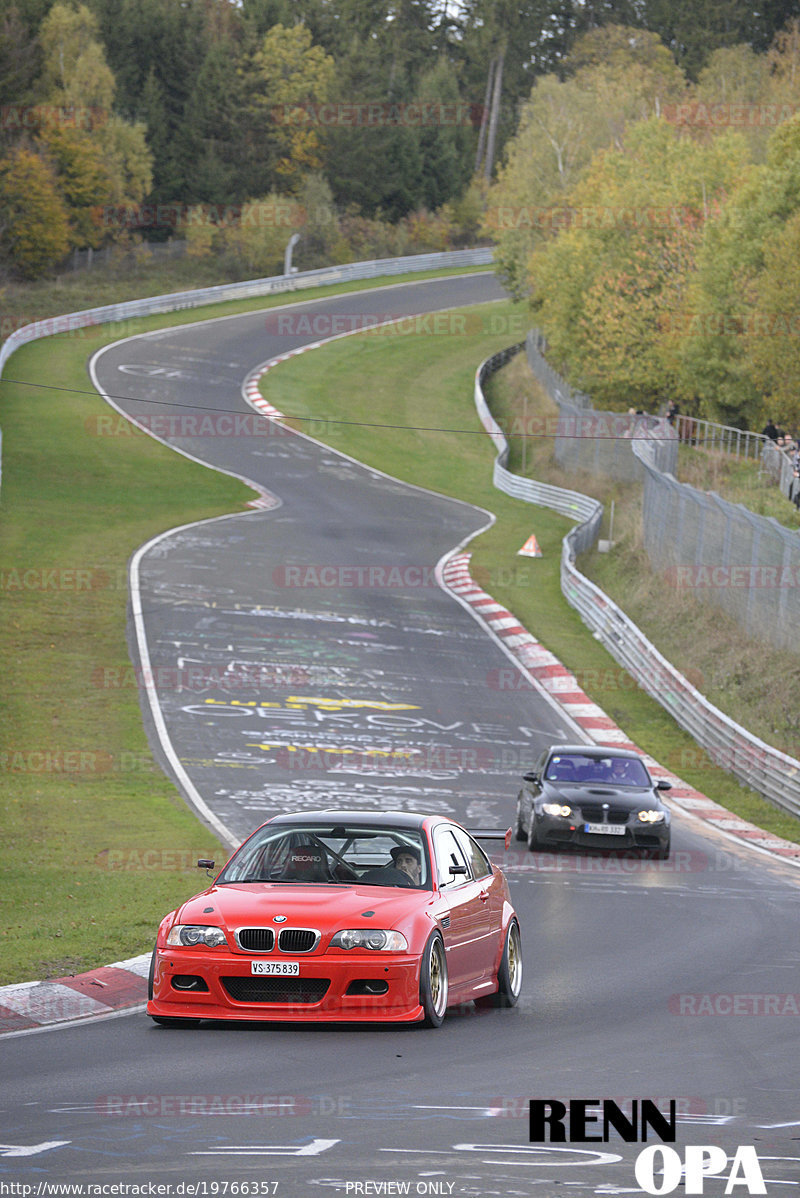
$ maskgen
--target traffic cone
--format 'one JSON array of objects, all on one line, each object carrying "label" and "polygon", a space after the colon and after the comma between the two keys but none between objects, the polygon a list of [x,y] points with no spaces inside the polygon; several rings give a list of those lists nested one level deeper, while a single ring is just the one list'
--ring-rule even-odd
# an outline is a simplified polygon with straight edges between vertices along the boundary
[{"label": "traffic cone", "polygon": [[536,538],[534,534],[531,534],[517,554],[520,555],[537,558],[542,557],[542,553]]}]

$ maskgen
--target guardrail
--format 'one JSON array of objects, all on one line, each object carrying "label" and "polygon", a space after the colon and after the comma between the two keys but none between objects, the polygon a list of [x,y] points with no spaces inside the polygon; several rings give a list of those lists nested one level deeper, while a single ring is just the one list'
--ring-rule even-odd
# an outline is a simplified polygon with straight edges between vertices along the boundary
[{"label": "guardrail", "polygon": [[[628,671],[642,689],[661,704],[706,751],[713,762],[786,811],[800,817],[800,762],[760,740],[716,708],[653,646],[629,617],[598,587],[579,571],[574,563],[578,554],[591,546],[598,535],[603,508],[598,501],[578,493],[524,479],[507,471],[508,443],[491,414],[483,392],[483,382],[522,347],[516,345],[485,360],[476,372],[475,399],[478,415],[499,452],[494,467],[494,484],[506,494],[570,515],[583,522],[569,532],[562,542],[561,589],[566,599],[620,665]],[[666,441],[656,426],[654,438],[640,437],[631,440],[632,452],[652,469],[653,456]]]},{"label": "guardrail", "polygon": [[13,332],[0,349],[0,375],[7,359],[22,345],[39,338],[94,325],[203,306],[210,304],[288,292],[335,283],[457,267],[489,265],[493,259],[493,248],[481,248],[367,261],[217,286],[122,302],[36,321]]},{"label": "guardrail", "polygon": [[471,249],[366,261],[229,284],[123,302],[56,316],[31,323],[14,331],[0,347],[0,378],[8,358],[20,347],[37,339],[96,325],[179,310],[187,310],[216,303],[289,292],[341,282],[361,280],[441,269],[489,265],[493,259],[493,247]]},{"label": "guardrail", "polygon": [[475,378],[475,402],[481,422],[499,451],[495,462],[493,480],[496,487],[510,496],[552,508],[564,515],[580,521],[582,526],[589,522],[598,532],[603,513],[603,505],[586,495],[526,479],[507,470],[509,448],[505,436],[490,412],[483,393],[483,382],[492,373],[499,369],[521,349],[523,345],[515,345],[499,352],[488,359],[478,368]]}]

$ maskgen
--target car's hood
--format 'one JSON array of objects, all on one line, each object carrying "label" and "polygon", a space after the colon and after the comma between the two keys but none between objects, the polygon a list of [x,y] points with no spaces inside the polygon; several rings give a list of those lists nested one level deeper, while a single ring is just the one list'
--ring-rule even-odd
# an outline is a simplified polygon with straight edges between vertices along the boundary
[{"label": "car's hood", "polygon": [[616,807],[623,807],[628,810],[635,810],[643,808],[661,808],[663,804],[654,791],[648,787],[630,787],[618,788],[604,783],[588,784],[572,784],[568,782],[548,783],[542,793],[545,802],[557,797],[578,807],[583,805],[608,803]]},{"label": "car's hood", "polygon": [[273,917],[281,915],[287,918],[280,923],[288,927],[310,927],[320,930],[358,926],[393,927],[409,913],[434,900],[432,892],[417,889],[351,885],[256,882],[214,886],[187,901],[177,913],[177,923],[222,925],[233,928],[244,926],[273,926]]}]

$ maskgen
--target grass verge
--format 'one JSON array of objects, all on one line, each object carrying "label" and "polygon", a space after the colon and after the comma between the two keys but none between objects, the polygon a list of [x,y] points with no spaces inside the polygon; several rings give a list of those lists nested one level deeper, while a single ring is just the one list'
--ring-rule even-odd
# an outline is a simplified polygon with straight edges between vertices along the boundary
[{"label": "grass verge", "polygon": [[[473,376],[479,362],[511,340],[507,332],[502,336],[447,334],[439,336],[355,336],[274,367],[261,386],[266,397],[282,412],[304,410],[313,395],[313,415],[332,431],[326,439],[337,448],[402,479],[487,507],[498,516],[494,527],[473,543],[473,572],[477,580],[575,673],[587,693],[647,752],[710,797],[773,833],[800,842],[800,825],[720,770],[656,702],[644,694],[601,646],[561,596],[559,576],[561,541],[570,523],[550,511],[510,499],[491,486],[493,449],[486,436],[476,435],[479,427],[472,402]],[[495,377],[490,398],[500,423],[512,428],[513,419],[522,415],[520,358]],[[528,472],[543,480],[594,493],[589,479],[569,479],[550,461],[550,446],[544,438],[526,451]],[[470,327],[516,327],[521,309],[510,304],[491,306],[491,319],[476,320],[481,310],[471,309]],[[532,530],[544,551],[542,559],[520,559],[516,553]],[[631,511],[624,488],[611,484],[600,497],[616,497]],[[684,615],[681,632],[694,651],[697,640]],[[546,419],[548,401],[539,393],[537,400]],[[628,611],[625,593],[617,601]],[[515,782],[509,778],[509,802]],[[614,573],[616,556],[608,567]]]}]

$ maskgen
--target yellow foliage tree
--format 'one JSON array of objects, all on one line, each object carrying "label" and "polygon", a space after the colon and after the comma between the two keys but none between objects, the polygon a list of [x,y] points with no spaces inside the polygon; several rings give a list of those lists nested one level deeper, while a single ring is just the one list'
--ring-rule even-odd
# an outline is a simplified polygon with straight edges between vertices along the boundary
[{"label": "yellow foliage tree", "polygon": [[320,118],[319,105],[329,98],[335,74],[335,62],[319,45],[314,45],[311,33],[303,23],[288,27],[278,24],[269,29],[253,59],[255,93],[253,100],[263,119],[269,120],[273,139],[277,144],[276,170],[286,181],[287,190],[295,190],[303,174],[321,167],[321,131],[325,124]]},{"label": "yellow foliage tree", "polygon": [[44,274],[67,255],[70,243],[69,221],[52,170],[40,157],[22,146],[0,161],[0,257],[8,270],[30,280]]},{"label": "yellow foliage tree", "polygon": [[42,80],[46,101],[79,108],[88,113],[95,112],[95,119],[98,123],[109,116],[115,89],[114,75],[107,64],[102,46],[97,39],[97,20],[84,3],[74,7],[57,1],[42,23],[39,37],[44,57]]}]

